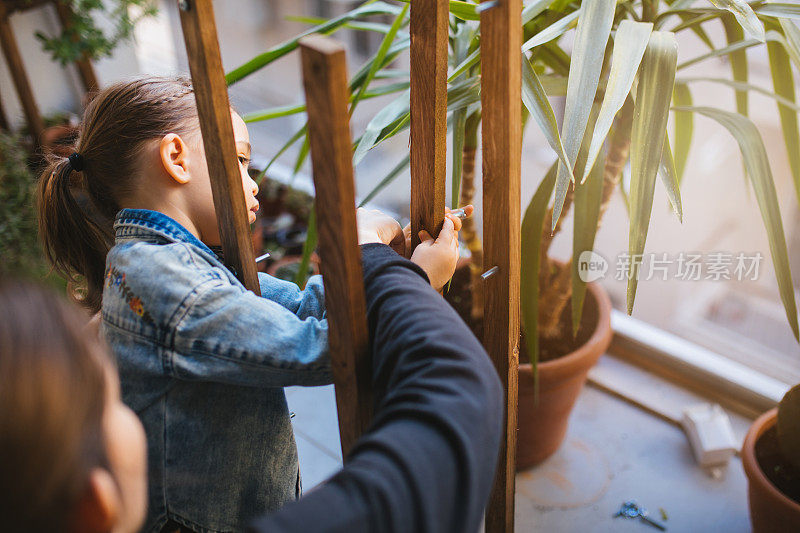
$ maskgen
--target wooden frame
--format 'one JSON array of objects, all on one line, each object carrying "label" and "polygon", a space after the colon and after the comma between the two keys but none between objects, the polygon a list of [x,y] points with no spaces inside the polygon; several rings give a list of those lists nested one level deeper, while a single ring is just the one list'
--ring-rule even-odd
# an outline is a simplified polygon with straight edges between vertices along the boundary
[{"label": "wooden frame", "polygon": [[483,191],[483,222],[484,266],[488,269],[498,266],[497,272],[486,279],[484,316],[492,319],[484,321],[484,344],[493,361],[504,386],[506,405],[505,427],[498,469],[486,513],[486,533],[511,532],[514,528],[514,503],[516,466],[517,400],[520,312],[520,186],[522,130],[521,75],[521,0],[502,0],[499,4],[481,12],[482,101]]},{"label": "wooden frame", "polygon": [[[493,319],[485,322],[485,345],[504,385],[506,410],[504,433],[496,478],[486,513],[486,533],[511,532],[514,528],[514,492],[517,416],[517,381],[519,342],[521,104],[521,0],[502,0],[481,12],[482,54],[484,265],[496,272],[487,278],[484,315]],[[347,453],[368,424],[372,413],[371,364],[367,357],[368,334],[360,257],[356,245],[357,237],[345,53],[341,45],[321,36],[305,37],[300,43],[308,117],[308,130],[317,200],[316,206],[322,268],[328,302],[329,332],[343,455]],[[411,5],[411,110],[412,236],[423,228],[433,235],[437,234],[444,216],[447,41],[448,3],[444,0],[419,0]],[[254,268],[244,207],[235,205],[242,198],[233,156],[226,159],[224,154],[233,152],[232,131],[212,9],[210,0],[180,1],[181,15],[212,179],[226,255],[247,281],[246,267]]]},{"label": "wooden frame", "polygon": [[372,417],[372,367],[368,351],[369,340],[360,250],[357,245],[357,233],[351,139],[348,108],[349,92],[344,48],[337,42],[322,36],[309,36],[300,41],[302,68],[308,117],[308,132],[316,195],[315,205],[319,238],[319,252],[326,298],[326,307],[329,324],[329,341],[335,388],[342,453],[344,457],[358,438],[366,429]]},{"label": "wooden frame", "polygon": [[247,289],[260,296],[260,291],[241,176],[236,155],[230,107],[220,54],[213,8],[211,0],[180,1],[180,18],[184,36],[210,178],[225,262]]},{"label": "wooden frame", "polygon": [[411,41],[410,52],[410,118],[411,224],[412,246],[420,243],[418,232],[425,229],[434,238],[441,229],[444,218],[446,169],[446,124],[449,14],[449,4],[447,0],[416,0],[411,3],[410,26]]},{"label": "wooden frame", "polygon": [[[68,28],[72,12],[68,6],[55,0],[18,1],[0,0],[0,44],[15,86],[29,128],[34,139],[34,145],[39,146],[44,129],[44,124],[25,70],[23,61],[8,17],[15,11],[24,11],[50,3],[54,5],[56,13],[63,28]],[[99,84],[93,67],[90,60],[85,57],[75,62],[80,77],[87,93],[91,93],[99,90]],[[0,125],[8,130],[8,122],[0,105]]]}]

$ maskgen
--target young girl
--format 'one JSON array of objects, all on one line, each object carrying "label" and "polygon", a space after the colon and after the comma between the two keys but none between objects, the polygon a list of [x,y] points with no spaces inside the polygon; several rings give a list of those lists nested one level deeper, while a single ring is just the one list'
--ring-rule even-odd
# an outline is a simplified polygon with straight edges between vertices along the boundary
[{"label": "young girl", "polygon": [[[303,292],[290,283],[260,274],[262,299],[247,291],[210,248],[221,243],[191,83],[183,78],[146,78],[113,85],[97,95],[86,111],[74,154],[67,159],[54,159],[41,178],[38,197],[41,237],[54,267],[83,288],[82,302],[95,313],[102,308],[102,332],[118,360],[124,401],[140,415],[148,436],[149,504],[144,530],[155,531],[174,523],[198,531],[242,530],[247,520],[297,498],[300,489],[296,450],[283,387],[290,385],[323,385],[331,382],[321,278],[313,277]],[[449,215],[445,222],[450,238],[448,242],[425,235],[411,258],[426,272],[432,285],[439,290],[454,272],[460,221]],[[359,244],[382,243],[404,248],[405,238],[396,221],[379,213],[359,210]],[[251,150],[247,128],[238,114],[230,112],[250,222],[255,221],[257,187],[246,172]],[[381,246],[363,246],[362,260],[369,264]],[[73,193],[80,192],[90,203],[81,207]]]}]

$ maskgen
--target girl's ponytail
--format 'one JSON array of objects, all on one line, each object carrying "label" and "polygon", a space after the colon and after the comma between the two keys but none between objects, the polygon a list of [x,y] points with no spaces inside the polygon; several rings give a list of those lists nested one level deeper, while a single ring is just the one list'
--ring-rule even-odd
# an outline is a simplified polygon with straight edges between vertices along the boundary
[{"label": "girl's ponytail", "polygon": [[113,229],[111,221],[100,222],[96,209],[92,210],[88,196],[84,193],[81,198],[83,206],[75,199],[74,192],[87,190],[81,180],[73,181],[73,177],[79,177],[83,168],[83,158],[77,153],[67,158],[53,158],[41,176],[37,193],[40,235],[45,253],[55,270],[69,281],[72,295],[93,313],[99,312],[101,305],[106,254],[113,244]]},{"label": "girl's ponytail", "polygon": [[54,269],[71,281],[73,295],[93,312],[100,311],[106,256],[114,242],[113,221],[120,207],[136,197],[140,183],[142,146],[167,134],[199,135],[199,124],[191,82],[185,77],[145,77],[118,82],[100,91],[88,105],[81,124],[74,154],[68,158],[53,157],[41,177],[37,194],[40,234],[45,252]]}]

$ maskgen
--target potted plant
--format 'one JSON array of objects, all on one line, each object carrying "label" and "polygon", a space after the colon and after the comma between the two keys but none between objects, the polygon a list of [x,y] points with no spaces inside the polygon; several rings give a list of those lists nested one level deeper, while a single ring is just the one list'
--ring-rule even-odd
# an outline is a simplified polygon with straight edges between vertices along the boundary
[{"label": "potted plant", "polygon": [[749,483],[749,500],[751,521],[754,533],[776,533],[800,530],[800,385],[796,385],[786,393],[778,407],[767,412],[756,420],[746,435],[742,451],[742,461]]},{"label": "potted plant", "polygon": [[[588,284],[583,267],[590,266],[595,234],[613,194],[618,190],[625,196],[630,213],[627,312],[632,313],[640,263],[650,219],[656,176],[660,176],[676,215],[682,217],[680,181],[692,142],[693,116],[698,113],[719,122],[736,139],[765,224],[778,285],[789,324],[798,338],[797,315],[784,235],[772,176],[761,135],[747,116],[748,91],[756,90],[773,98],[777,104],[797,192],[800,199],[800,152],[797,148],[798,129],[791,61],[800,69],[800,31],[789,19],[800,16],[798,5],[734,0],[595,0],[591,2],[562,0],[534,0],[523,7],[522,102],[523,123],[533,118],[552,148],[556,161],[544,177],[522,175],[539,183],[522,222],[522,264],[521,299],[523,342],[520,370],[518,468],[532,466],[554,452],[563,438],[569,413],[590,368],[605,350],[611,337],[608,297],[600,287]],[[376,53],[351,77],[351,110],[366,98],[395,93],[397,97],[375,115],[355,142],[354,163],[358,163],[370,149],[409,127],[409,73],[387,68],[408,46],[408,0],[399,3],[369,2],[335,19],[297,18],[312,25],[306,32],[276,46],[227,74],[228,83],[234,83],[295,49],[298,37],[315,32],[330,34],[342,28],[379,32],[385,36]],[[448,122],[452,137],[452,195],[454,206],[472,203],[480,121],[480,16],[477,2],[450,0],[450,72],[448,82]],[[483,305],[480,275],[483,271],[481,241],[469,218],[461,233],[472,255],[470,274],[458,273],[452,288],[453,301],[464,317],[480,333]],[[736,113],[717,108],[692,106],[691,85],[698,81],[711,81],[736,92]],[[767,46],[775,93],[747,84],[747,47]],[[565,264],[551,259],[547,253],[563,217],[573,210],[573,258]],[[691,78],[680,75],[684,67],[725,56],[731,63],[731,78]],[[677,45],[690,30],[709,47],[709,52],[677,65]],[[303,104],[249,113],[244,119],[251,122],[304,112]],[[309,153],[305,125],[275,155],[300,142],[295,169],[299,169]],[[368,196],[369,200],[409,165],[406,154]],[[722,24],[727,38],[726,46],[716,47],[705,32],[709,24]],[[559,130],[548,97],[565,97],[563,127]],[[623,169],[630,160],[630,188],[620,186]],[[573,47],[568,50],[561,37],[574,31]],[[667,135],[668,114],[674,113],[675,132]],[[394,19],[390,25],[364,19],[374,16]]]}]

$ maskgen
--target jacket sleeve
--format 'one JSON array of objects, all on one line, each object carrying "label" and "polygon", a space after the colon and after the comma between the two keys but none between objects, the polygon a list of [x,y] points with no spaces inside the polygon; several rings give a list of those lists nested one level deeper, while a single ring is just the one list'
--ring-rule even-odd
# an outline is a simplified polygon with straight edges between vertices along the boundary
[{"label": "jacket sleeve", "polygon": [[[177,379],[212,381],[242,386],[271,387],[324,385],[333,382],[328,346],[328,322],[324,315],[324,298],[321,277],[315,275],[304,292],[295,285],[269,276],[261,276],[263,298],[258,297],[241,286],[220,278],[208,279],[196,287],[185,306],[185,314],[175,321],[174,349],[170,351],[169,369]],[[380,255],[380,247],[362,248],[362,260],[366,265],[390,260]]]},{"label": "jacket sleeve", "polygon": [[322,277],[318,275],[312,276],[308,279],[305,289],[301,290],[295,283],[279,279],[264,273],[258,274],[262,297],[271,300],[289,310],[301,319],[305,319],[310,317],[321,319],[325,318],[325,304]]},{"label": "jacket sleeve", "polygon": [[347,458],[343,469],[308,495],[253,524],[251,531],[389,532],[477,532],[497,462],[502,423],[502,391],[498,377],[483,348],[452,308],[432,289],[416,266],[395,254],[387,247],[383,247],[364,261],[365,279],[373,360],[375,400],[375,417],[367,433],[361,437]]}]

